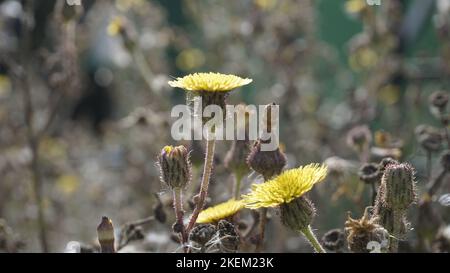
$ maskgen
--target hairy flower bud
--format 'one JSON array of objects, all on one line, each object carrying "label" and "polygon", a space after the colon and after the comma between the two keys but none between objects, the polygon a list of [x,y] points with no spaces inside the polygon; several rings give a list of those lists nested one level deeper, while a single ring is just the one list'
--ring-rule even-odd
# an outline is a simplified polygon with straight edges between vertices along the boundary
[{"label": "hairy flower bud", "polygon": [[189,154],[187,150],[184,146],[179,146],[175,147],[171,146],[167,146],[162,149],[161,153],[158,157],[158,162],[160,167],[161,177],[161,181],[163,182],[173,189],[176,188],[184,188],[189,182],[191,178],[191,165],[189,159]]},{"label": "hairy flower bud", "polygon": [[315,208],[313,204],[309,199],[304,196],[302,196],[295,199],[289,203],[284,203],[280,205],[280,213],[281,219],[283,224],[288,227],[295,231],[301,231],[307,229],[313,220],[315,216]]},{"label": "hairy flower bud", "polygon": [[115,243],[114,228],[112,222],[108,217],[104,216],[103,215],[101,222],[97,228],[98,238],[101,248],[101,252],[104,253],[113,253],[115,252],[114,241]]},{"label": "hairy flower bud", "polygon": [[263,176],[266,180],[280,174],[286,164],[287,160],[283,152],[281,152],[279,148],[273,151],[261,151],[261,145],[262,139],[255,142],[249,155],[247,158],[247,162],[250,167],[255,171]]},{"label": "hairy flower bud", "polygon": [[411,204],[415,202],[416,198],[416,191],[414,177],[414,169],[408,164],[402,163],[404,164],[391,164],[387,166],[382,178],[382,182],[380,188],[380,200],[383,206],[390,209],[395,210],[406,210]]}]

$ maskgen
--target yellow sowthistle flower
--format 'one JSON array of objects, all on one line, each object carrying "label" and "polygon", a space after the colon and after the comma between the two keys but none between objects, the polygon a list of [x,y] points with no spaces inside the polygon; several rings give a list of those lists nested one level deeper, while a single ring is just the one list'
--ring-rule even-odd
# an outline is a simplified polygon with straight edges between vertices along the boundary
[{"label": "yellow sowthistle flower", "polygon": [[244,195],[242,200],[246,208],[255,209],[263,207],[275,207],[284,204],[289,203],[295,199],[302,196],[307,192],[317,183],[323,181],[327,174],[327,168],[325,165],[313,164],[285,171],[273,179],[262,184],[253,184],[251,193]]},{"label": "yellow sowthistle flower", "polygon": [[217,73],[208,72],[210,73],[197,73],[191,74],[173,81],[169,81],[169,85],[173,87],[180,88],[190,91],[219,92],[228,92],[234,89],[248,84],[252,82],[252,79],[244,79],[234,75],[230,75]]},{"label": "yellow sowthistle flower", "polygon": [[199,223],[207,223],[216,222],[222,219],[226,218],[235,214],[239,211],[244,208],[244,205],[241,200],[236,200],[232,199],[230,200],[212,207],[206,209],[201,212],[198,217],[196,222]]}]

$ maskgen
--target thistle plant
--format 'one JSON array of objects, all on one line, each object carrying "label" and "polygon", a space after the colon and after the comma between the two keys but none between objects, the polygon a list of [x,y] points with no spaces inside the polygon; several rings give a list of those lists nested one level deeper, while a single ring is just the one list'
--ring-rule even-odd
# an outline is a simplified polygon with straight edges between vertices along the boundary
[{"label": "thistle plant", "polygon": [[[232,90],[251,83],[252,79],[244,79],[234,75],[228,75],[217,73],[195,73],[169,82],[170,86],[183,89],[187,91],[187,99],[200,97],[205,104],[205,107],[211,105],[219,105],[224,112],[226,109],[226,98]],[[208,192],[209,183],[212,172],[215,147],[216,142],[215,137],[215,128],[207,128],[206,143],[206,150],[203,173],[199,192],[196,197],[196,202],[194,210],[186,227],[178,225],[183,234],[183,243],[186,243],[189,235],[196,222],[199,215],[203,209]],[[203,119],[204,125],[208,126],[207,120]],[[181,223],[180,219],[178,222]]]},{"label": "thistle plant", "polygon": [[279,208],[282,223],[289,228],[295,231],[302,233],[311,244],[315,251],[320,253],[325,251],[318,241],[311,228],[311,224],[315,214],[315,209],[313,204],[304,194],[311,190],[314,185],[324,180],[327,174],[327,166],[316,164],[311,164],[306,166],[285,171],[278,176],[262,184],[253,184],[251,192],[243,196],[243,201],[246,207],[252,209],[275,207]]}]

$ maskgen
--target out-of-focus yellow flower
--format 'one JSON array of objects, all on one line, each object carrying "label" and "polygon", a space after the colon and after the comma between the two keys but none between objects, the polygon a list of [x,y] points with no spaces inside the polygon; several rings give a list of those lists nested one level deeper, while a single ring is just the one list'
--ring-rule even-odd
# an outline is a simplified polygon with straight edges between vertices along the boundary
[{"label": "out-of-focus yellow flower", "polygon": [[6,97],[6,96],[10,94],[11,88],[11,82],[8,77],[4,75],[0,75],[0,98]]},{"label": "out-of-focus yellow flower", "polygon": [[140,8],[145,4],[145,1],[143,0],[116,0],[116,8],[121,11],[124,12],[125,12],[133,8],[139,9]]},{"label": "out-of-focus yellow flower", "polygon": [[374,50],[368,47],[363,47],[354,52],[350,57],[350,65],[352,69],[356,71],[373,68],[378,62],[379,58],[377,52]]},{"label": "out-of-focus yellow flower", "polygon": [[182,78],[178,78],[174,81],[169,81],[170,86],[184,89],[190,91],[218,92],[227,92],[239,87],[246,85],[252,82],[252,79],[244,79],[234,75],[230,75],[208,72],[210,73],[196,73],[188,75]]},{"label": "out-of-focus yellow flower", "polygon": [[202,51],[198,49],[192,48],[191,49],[187,49],[182,51],[177,57],[176,60],[176,66],[182,70],[187,71],[197,68],[201,66],[205,63],[205,57]]},{"label": "out-of-focus yellow flower", "polygon": [[400,98],[400,95],[401,91],[399,87],[395,85],[389,84],[380,89],[378,95],[379,100],[385,104],[388,105],[392,105],[398,102]]},{"label": "out-of-focus yellow flower", "polygon": [[252,185],[252,189],[250,193],[242,197],[243,202],[247,208],[255,209],[263,207],[273,207],[278,206],[284,203],[289,203],[295,199],[302,196],[312,188],[317,183],[323,181],[327,174],[327,169],[326,165],[314,164],[309,165],[285,171],[273,179],[265,183]]},{"label": "out-of-focus yellow flower", "polygon": [[117,16],[112,19],[107,28],[107,31],[108,35],[113,36],[113,37],[116,36],[123,30],[125,22],[122,16]]},{"label": "out-of-focus yellow flower", "polygon": [[57,179],[56,184],[57,188],[63,193],[67,195],[71,195],[72,194],[79,188],[80,183],[79,178],[73,175],[62,175]]},{"label": "out-of-focus yellow flower", "polygon": [[273,9],[276,5],[277,4],[277,0],[254,0],[255,5],[259,7],[260,9],[267,10]]},{"label": "out-of-focus yellow flower", "polygon": [[353,14],[362,12],[364,9],[368,7],[366,0],[348,0],[345,5],[345,8],[347,12]]},{"label": "out-of-focus yellow flower", "polygon": [[207,223],[216,222],[222,219],[232,216],[245,207],[241,200],[230,199],[230,200],[212,207],[206,209],[201,212],[198,217],[196,223]]}]

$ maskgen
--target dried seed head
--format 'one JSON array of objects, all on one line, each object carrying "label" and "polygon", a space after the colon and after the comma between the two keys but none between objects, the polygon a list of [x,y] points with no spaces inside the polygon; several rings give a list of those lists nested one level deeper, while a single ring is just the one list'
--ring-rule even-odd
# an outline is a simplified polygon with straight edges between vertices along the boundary
[{"label": "dried seed head", "polygon": [[349,146],[357,151],[361,151],[363,148],[368,146],[372,141],[372,135],[370,129],[365,125],[363,126],[359,126],[355,127],[348,132],[347,137],[347,143]]},{"label": "dried seed head", "polygon": [[380,189],[380,197],[381,205],[386,208],[399,211],[406,210],[409,206],[415,202],[416,198],[416,190],[414,178],[414,170],[411,165],[404,163],[400,164],[391,164],[387,166],[383,174]]},{"label": "dried seed head", "polygon": [[279,175],[285,166],[287,161],[285,154],[278,148],[273,151],[261,151],[261,144],[262,140],[257,140],[254,144],[249,155],[248,154],[247,161],[248,165],[256,172],[260,174],[267,180],[274,176]]},{"label": "dried seed head", "polygon": [[189,182],[191,178],[191,165],[189,159],[189,154],[187,150],[184,146],[179,146],[175,147],[171,146],[167,146],[162,149],[161,153],[158,157],[158,162],[160,167],[161,177],[161,181],[168,185],[171,189],[178,188],[184,188]]},{"label": "dried seed head", "polygon": [[347,235],[347,241],[349,249],[353,252],[362,253],[366,253],[371,251],[370,243],[374,242],[379,244],[381,248],[386,248],[388,245],[389,234],[388,231],[378,224],[378,217],[370,217],[369,212],[369,206],[365,211],[363,217],[360,219],[352,219],[348,214],[348,218],[345,224],[345,231]]},{"label": "dried seed head", "polygon": [[340,229],[333,229],[324,234],[322,238],[322,243],[323,247],[330,251],[338,251],[342,249],[344,247],[345,243],[345,236],[344,232]]},{"label": "dried seed head", "polygon": [[295,231],[299,231],[304,230],[311,224],[315,216],[315,208],[313,204],[309,199],[304,196],[295,199],[289,203],[284,203],[280,205],[280,214],[282,223],[286,226]]},{"label": "dried seed head", "polygon": [[211,240],[216,232],[216,228],[214,225],[210,224],[199,224],[193,228],[189,236],[189,240],[201,246],[205,246],[207,242]]},{"label": "dried seed head", "polygon": [[447,150],[443,152],[440,158],[440,161],[441,165],[446,172],[450,172],[450,150]]},{"label": "dried seed head", "polygon": [[442,136],[438,129],[435,128],[430,126],[424,125],[420,125],[416,127],[415,131],[416,137],[421,146],[426,150],[430,152],[435,152],[440,150],[442,143]]},{"label": "dried seed head", "polygon": [[359,169],[358,173],[360,180],[368,184],[372,184],[377,183],[380,179],[381,177],[379,169],[379,165],[374,163],[366,163]]},{"label": "dried seed head", "polygon": [[103,215],[101,222],[97,228],[98,238],[101,248],[101,252],[104,253],[114,253],[115,251],[114,244],[115,240],[113,223],[112,222],[108,217],[104,216]]},{"label": "dried seed head", "polygon": [[235,252],[239,249],[240,245],[240,238],[236,229],[234,225],[231,223],[225,220],[220,220],[217,226],[217,233],[219,237],[220,243],[219,245],[221,252],[229,253],[233,253]]},{"label": "dried seed head", "polygon": [[443,91],[436,91],[431,94],[429,98],[429,101],[432,113],[439,115],[439,116],[445,112],[447,104],[448,104],[449,96],[447,92]]}]

